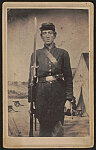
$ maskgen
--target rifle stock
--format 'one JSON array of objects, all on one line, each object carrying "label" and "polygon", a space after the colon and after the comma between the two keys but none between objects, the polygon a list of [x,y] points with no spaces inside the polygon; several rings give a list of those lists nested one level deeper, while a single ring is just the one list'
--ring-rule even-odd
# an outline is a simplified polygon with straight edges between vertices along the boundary
[{"label": "rifle stock", "polygon": [[33,137],[33,115],[32,111],[33,107],[33,102],[31,102],[30,109],[31,113],[30,111],[30,129],[29,136],[32,137]]},{"label": "rifle stock", "polygon": [[[30,111],[30,129],[29,136],[32,137],[33,137],[33,114],[35,117],[35,132],[36,130],[36,81],[37,77],[36,74],[37,70],[36,72],[37,67],[32,66],[31,71],[32,73],[30,86],[31,90],[30,89],[31,93],[31,98]],[[33,101],[35,104],[35,110],[33,107]],[[35,70],[35,74],[34,72]],[[35,69],[34,70],[34,68],[35,68]]]}]

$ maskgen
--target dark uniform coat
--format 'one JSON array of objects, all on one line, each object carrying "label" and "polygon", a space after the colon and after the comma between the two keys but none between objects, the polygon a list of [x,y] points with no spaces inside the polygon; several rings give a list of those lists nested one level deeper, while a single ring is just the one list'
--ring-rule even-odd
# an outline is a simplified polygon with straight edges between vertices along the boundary
[{"label": "dark uniform coat", "polygon": [[[73,91],[72,74],[70,64],[70,60],[68,52],[63,49],[57,48],[54,43],[54,45],[50,51],[50,52],[56,59],[58,64],[54,65],[45,54],[44,51],[45,49],[49,50],[45,45],[43,49],[41,49],[37,50],[36,54],[37,64],[39,67],[37,70],[37,74],[39,82],[36,85],[36,116],[39,120],[40,122],[44,122],[43,121],[50,124],[54,123],[60,120],[62,120],[62,117],[64,113],[64,105],[67,99],[70,100],[73,98]],[[53,76],[58,75],[62,74],[63,74],[63,79],[55,80],[51,82],[46,81],[44,80],[43,82],[43,78],[47,76]],[[31,101],[30,96],[30,86],[28,89],[28,99],[29,103]],[[31,57],[31,62],[30,66],[33,65],[33,54]],[[29,74],[29,83],[30,85],[30,80],[31,76],[29,72]]]}]

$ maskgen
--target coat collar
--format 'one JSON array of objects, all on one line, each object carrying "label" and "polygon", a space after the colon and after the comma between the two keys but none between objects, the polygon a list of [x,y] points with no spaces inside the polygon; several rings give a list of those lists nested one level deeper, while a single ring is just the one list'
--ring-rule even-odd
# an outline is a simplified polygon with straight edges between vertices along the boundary
[{"label": "coat collar", "polygon": [[43,50],[44,49],[46,49],[50,51],[51,50],[55,48],[56,48],[56,46],[54,42],[51,49],[50,49],[47,47],[48,46],[44,44]]}]

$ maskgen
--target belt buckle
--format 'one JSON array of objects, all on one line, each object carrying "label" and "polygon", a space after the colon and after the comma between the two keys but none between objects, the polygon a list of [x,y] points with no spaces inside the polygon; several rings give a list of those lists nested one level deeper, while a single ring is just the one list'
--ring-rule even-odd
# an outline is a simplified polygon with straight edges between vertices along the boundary
[{"label": "belt buckle", "polygon": [[46,79],[46,81],[51,81],[55,80],[55,77],[51,76],[47,76]]}]

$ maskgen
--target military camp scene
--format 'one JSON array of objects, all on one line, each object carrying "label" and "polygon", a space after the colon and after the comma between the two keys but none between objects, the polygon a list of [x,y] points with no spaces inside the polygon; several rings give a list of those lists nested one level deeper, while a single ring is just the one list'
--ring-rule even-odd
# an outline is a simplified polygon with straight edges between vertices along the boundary
[{"label": "military camp scene", "polygon": [[8,136],[13,137],[86,137],[90,136],[90,110],[89,87],[89,57],[90,59],[89,50],[89,36],[88,9],[21,9],[13,9],[9,8],[11,9],[7,9],[7,79],[8,111]]}]

